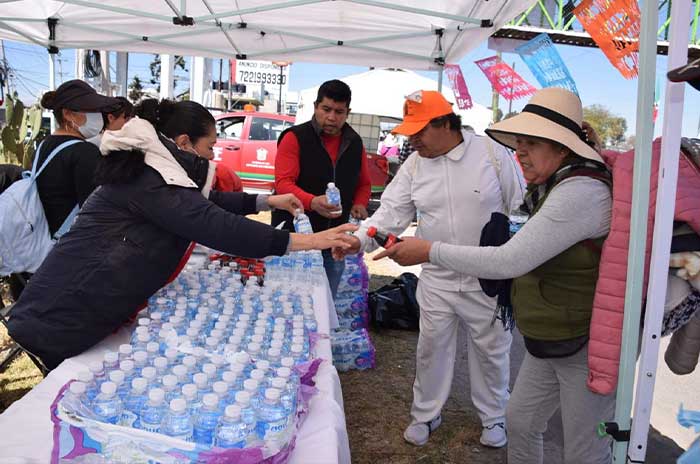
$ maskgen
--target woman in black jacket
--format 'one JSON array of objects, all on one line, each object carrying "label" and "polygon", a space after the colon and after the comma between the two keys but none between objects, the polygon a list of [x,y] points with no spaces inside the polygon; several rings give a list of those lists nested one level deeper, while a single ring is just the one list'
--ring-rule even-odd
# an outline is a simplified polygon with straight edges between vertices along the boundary
[{"label": "woman in black jacket", "polygon": [[[302,204],[294,195],[265,196],[210,190],[215,167],[196,153],[211,149],[216,139],[214,118],[203,106],[192,102],[165,102],[143,109],[119,131],[105,132],[101,146],[103,156],[96,178],[100,185],[87,200],[71,230],[60,239],[32,279],[14,308],[8,325],[10,336],[23,347],[41,359],[48,369],[53,369],[65,359],[86,350],[113,332],[149,297],[165,284],[191,241],[231,254],[258,258],[270,255],[282,255],[289,251],[330,248],[347,244],[346,232],[357,229],[348,224],[316,234],[302,235],[274,229],[267,225],[247,219],[243,215],[271,208],[281,208],[292,212]],[[176,137],[177,143],[169,137],[184,134],[188,137]]]}]

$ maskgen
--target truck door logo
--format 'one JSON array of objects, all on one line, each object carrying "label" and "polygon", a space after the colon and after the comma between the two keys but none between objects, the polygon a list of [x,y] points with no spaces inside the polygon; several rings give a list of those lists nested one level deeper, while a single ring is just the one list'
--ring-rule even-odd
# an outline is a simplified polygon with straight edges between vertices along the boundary
[{"label": "truck door logo", "polygon": [[261,147],[256,150],[257,158],[258,161],[266,161],[268,153],[268,150],[264,148]]}]

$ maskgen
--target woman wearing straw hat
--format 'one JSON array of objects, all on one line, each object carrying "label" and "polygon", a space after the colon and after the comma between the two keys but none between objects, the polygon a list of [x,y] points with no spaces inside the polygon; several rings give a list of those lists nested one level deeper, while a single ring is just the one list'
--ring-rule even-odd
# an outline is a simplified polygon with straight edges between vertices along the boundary
[{"label": "woman wearing straw hat", "polygon": [[376,257],[388,256],[403,265],[427,262],[482,278],[495,279],[513,278],[512,299],[516,323],[524,337],[526,352],[506,413],[508,436],[508,462],[522,464],[543,463],[543,436],[548,421],[560,407],[562,413],[564,441],[564,461],[568,464],[610,463],[610,442],[596,435],[597,423],[613,417],[615,396],[594,394],[586,388],[588,334],[602,243],[608,233],[611,217],[611,176],[584,128],[581,100],[574,93],[558,88],[546,88],[537,92],[519,115],[496,124],[486,131],[491,138],[515,150],[529,187],[523,207],[531,218],[512,239],[500,247],[459,246],[408,237]]}]

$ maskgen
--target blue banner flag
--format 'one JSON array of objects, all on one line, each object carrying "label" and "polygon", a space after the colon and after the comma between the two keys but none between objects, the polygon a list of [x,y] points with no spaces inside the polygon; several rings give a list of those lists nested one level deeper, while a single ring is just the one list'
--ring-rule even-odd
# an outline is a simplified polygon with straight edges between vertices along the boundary
[{"label": "blue banner flag", "polygon": [[542,33],[515,49],[536,78],[542,87],[561,87],[578,94],[576,86],[567,68],[553,44],[551,39],[548,34]]}]

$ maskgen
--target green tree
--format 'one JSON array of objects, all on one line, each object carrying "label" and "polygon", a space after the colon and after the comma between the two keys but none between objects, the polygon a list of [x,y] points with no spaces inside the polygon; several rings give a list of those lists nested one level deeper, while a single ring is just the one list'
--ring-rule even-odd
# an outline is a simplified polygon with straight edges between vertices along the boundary
[{"label": "green tree", "polygon": [[627,129],[627,123],[624,117],[615,115],[603,106],[598,104],[589,106],[583,108],[583,117],[585,121],[588,121],[598,134],[605,148],[607,148],[620,145],[625,142],[625,133]]},{"label": "green tree", "polygon": [[132,102],[136,103],[142,98],[144,94],[142,82],[138,75],[135,75],[130,83],[128,87],[129,91],[128,93],[128,97]]},{"label": "green tree", "polygon": [[[155,54],[152,62],[150,63],[149,68],[152,76],[149,83],[156,85],[156,89],[160,92],[161,61],[161,55]],[[184,71],[187,72],[185,58],[181,56],[174,55],[174,69],[176,70],[179,68]],[[178,76],[174,74],[173,78],[174,86],[177,86]]]}]

